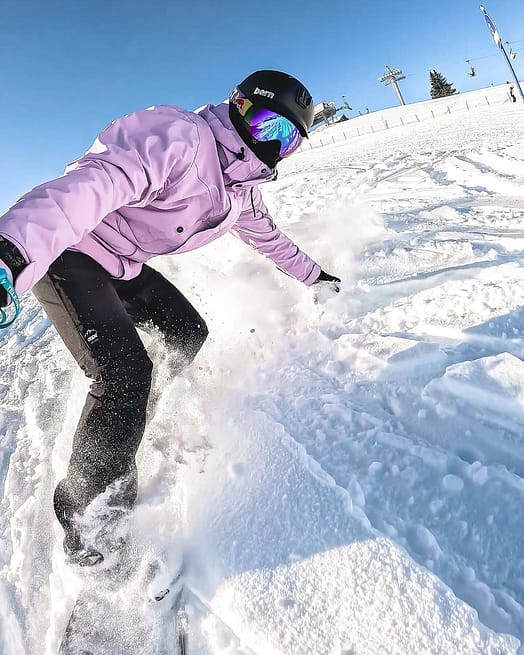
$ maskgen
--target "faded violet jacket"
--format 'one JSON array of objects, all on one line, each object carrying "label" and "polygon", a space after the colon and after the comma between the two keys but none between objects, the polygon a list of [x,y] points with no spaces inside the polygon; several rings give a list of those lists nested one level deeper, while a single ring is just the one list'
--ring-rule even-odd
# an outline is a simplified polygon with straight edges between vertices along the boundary
[{"label": "faded violet jacket", "polygon": [[117,119],[98,136],[90,150],[67,168],[63,176],[32,189],[0,218],[0,234],[18,247],[28,263],[17,278],[15,287],[19,294],[31,288],[47,271],[51,263],[66,249],[82,252],[96,260],[115,278],[130,279],[138,275],[144,262],[156,255],[186,252],[202,246],[230,232],[272,260],[280,269],[308,285],[316,281],[321,268],[275,226],[262,200],[258,184],[272,179],[274,173],[245,146],[229,120],[227,102],[217,106],[208,105],[196,113],[173,106],[158,106]]}]

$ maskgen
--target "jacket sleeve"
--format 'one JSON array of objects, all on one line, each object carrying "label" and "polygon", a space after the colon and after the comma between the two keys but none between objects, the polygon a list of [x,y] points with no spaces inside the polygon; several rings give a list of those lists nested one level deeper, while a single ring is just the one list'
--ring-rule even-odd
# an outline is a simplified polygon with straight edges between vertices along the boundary
[{"label": "jacket sleeve", "polygon": [[274,224],[262,199],[260,191],[256,186],[251,189],[250,208],[244,210],[231,230],[234,235],[274,262],[279,269],[309,286],[316,281],[320,273],[320,266],[305,253],[299,249],[297,245]]},{"label": "jacket sleeve", "polygon": [[111,212],[126,205],[139,206],[148,202],[163,186],[174,163],[177,148],[173,144],[181,144],[180,133],[177,140],[177,118],[188,121],[172,108],[159,107],[129,115],[115,121],[98,136],[90,150],[67,168],[63,176],[38,186],[26,194],[0,218],[0,234],[18,247],[28,263],[17,279],[16,288],[19,294],[30,288],[46,273],[49,266],[65,249],[78,243],[86,233],[91,231]]}]

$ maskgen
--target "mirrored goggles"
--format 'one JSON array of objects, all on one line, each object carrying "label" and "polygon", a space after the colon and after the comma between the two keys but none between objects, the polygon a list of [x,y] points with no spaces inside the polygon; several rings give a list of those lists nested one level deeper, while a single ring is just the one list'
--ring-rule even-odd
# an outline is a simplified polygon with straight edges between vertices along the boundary
[{"label": "mirrored goggles", "polygon": [[250,100],[238,96],[234,101],[245,123],[246,128],[251,136],[258,141],[265,142],[276,140],[280,141],[280,148],[279,155],[281,158],[288,156],[300,146],[303,138],[295,124],[291,121],[283,116],[273,111],[252,104]]}]

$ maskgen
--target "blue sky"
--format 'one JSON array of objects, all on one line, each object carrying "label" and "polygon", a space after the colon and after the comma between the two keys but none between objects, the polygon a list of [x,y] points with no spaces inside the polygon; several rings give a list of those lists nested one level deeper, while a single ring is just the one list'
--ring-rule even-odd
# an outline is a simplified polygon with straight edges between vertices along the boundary
[{"label": "blue sky", "polygon": [[[477,2],[466,0],[443,0],[439,3],[416,0],[349,0],[326,3],[310,0],[261,0],[254,2],[223,0],[194,0],[186,2],[147,0],[91,0],[87,2],[56,0],[7,0],[0,4],[0,87],[3,134],[0,164],[0,211],[5,209],[30,187],[61,174],[65,165],[87,149],[98,132],[115,117],[153,104],[170,103],[192,109],[208,102],[219,103],[236,83],[256,68],[274,68],[288,71],[306,82],[316,101],[333,100],[340,102],[344,93],[354,110],[379,109],[397,104],[393,90],[377,82],[386,64],[402,69],[407,78],[400,84],[407,103],[429,98],[429,70],[436,68],[461,92],[509,80],[506,67],[487,30]],[[524,77],[524,3],[520,0],[486,0],[486,6],[503,37],[519,53],[514,63],[520,78]],[[467,58],[474,64],[478,76],[469,78]]]}]

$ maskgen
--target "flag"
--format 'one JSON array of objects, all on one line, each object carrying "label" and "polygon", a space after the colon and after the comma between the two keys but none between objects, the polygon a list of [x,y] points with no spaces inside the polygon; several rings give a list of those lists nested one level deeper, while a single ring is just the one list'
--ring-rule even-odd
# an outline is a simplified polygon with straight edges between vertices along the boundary
[{"label": "flag", "polygon": [[487,13],[484,7],[481,4],[480,8],[483,13],[486,22],[489,30],[497,46],[502,49],[502,41],[497,29],[493,21]]}]

